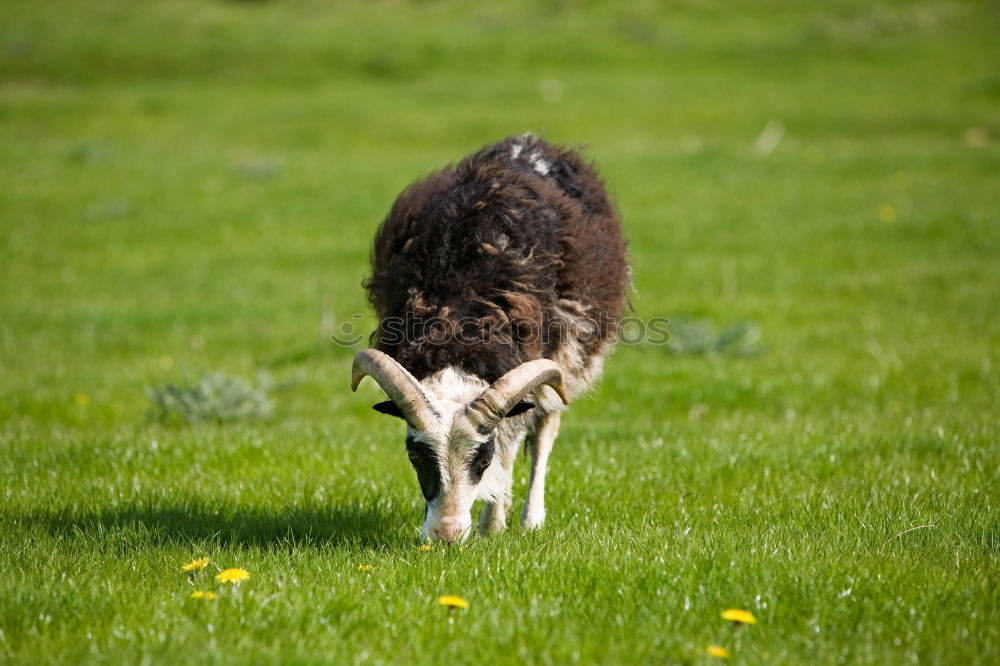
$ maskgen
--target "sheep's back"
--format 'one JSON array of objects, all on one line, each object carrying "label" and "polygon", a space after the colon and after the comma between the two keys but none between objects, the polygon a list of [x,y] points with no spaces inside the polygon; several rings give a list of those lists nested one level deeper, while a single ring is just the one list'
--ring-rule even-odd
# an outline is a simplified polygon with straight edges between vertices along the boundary
[{"label": "sheep's back", "polygon": [[625,301],[627,263],[619,223],[596,172],[575,153],[527,136],[510,138],[409,186],[397,199],[378,232],[372,257],[373,273],[365,285],[380,322],[374,343],[420,378],[451,365],[491,381],[524,361],[552,356],[570,333],[559,324],[568,310],[586,314],[598,327],[583,343],[584,354],[597,353],[613,338]]}]

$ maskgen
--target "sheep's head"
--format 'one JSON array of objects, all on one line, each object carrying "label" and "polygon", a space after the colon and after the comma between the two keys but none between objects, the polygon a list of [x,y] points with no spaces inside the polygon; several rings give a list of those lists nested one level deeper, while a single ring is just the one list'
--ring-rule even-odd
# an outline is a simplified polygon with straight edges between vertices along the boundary
[{"label": "sheep's head", "polygon": [[501,500],[505,489],[503,465],[495,439],[503,419],[521,414],[534,406],[524,398],[543,385],[549,385],[566,403],[559,367],[552,361],[543,359],[527,362],[508,372],[491,385],[476,377],[448,369],[419,382],[401,365],[384,353],[371,349],[358,352],[352,370],[352,391],[365,376],[371,376],[386,392],[391,400],[375,405],[377,411],[404,419],[407,424],[406,448],[409,459],[415,470],[426,502],[426,511],[422,537],[450,541],[464,538],[471,529],[471,507],[476,499]]}]

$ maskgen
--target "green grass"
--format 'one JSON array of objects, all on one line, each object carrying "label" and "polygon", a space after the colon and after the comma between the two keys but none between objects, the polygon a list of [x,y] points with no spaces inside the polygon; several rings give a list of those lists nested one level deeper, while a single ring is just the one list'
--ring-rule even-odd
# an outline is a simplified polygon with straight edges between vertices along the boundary
[{"label": "green grass", "polygon": [[[735,663],[997,663],[1000,659],[1000,421],[1000,180],[1000,17],[991,3],[669,3],[370,3],[169,1],[142,3],[7,1],[0,40],[0,662],[78,663],[713,663],[704,646],[724,645]],[[590,147],[622,209],[634,263],[636,316],[756,324],[765,354],[675,355],[653,344],[619,347],[599,388],[569,411],[551,463],[547,528],[423,552],[416,548],[423,505],[395,422],[370,411],[378,390],[348,391],[351,350],[328,342],[325,329],[367,311],[361,287],[371,236],[394,197],[410,180],[499,137],[528,130]],[[186,426],[152,421],[147,388],[193,380],[205,373],[272,378],[275,412],[264,421]],[[181,564],[201,555],[252,572],[239,591],[196,603]],[[772,119],[786,131],[770,156],[755,155],[751,145]],[[760,624],[737,632],[718,617],[730,606],[753,611]],[[435,600],[456,593],[471,603],[451,620]]]}]

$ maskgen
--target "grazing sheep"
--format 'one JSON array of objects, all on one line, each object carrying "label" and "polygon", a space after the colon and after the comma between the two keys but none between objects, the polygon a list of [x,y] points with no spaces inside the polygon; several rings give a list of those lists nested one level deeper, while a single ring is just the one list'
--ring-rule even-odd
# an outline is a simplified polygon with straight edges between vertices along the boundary
[{"label": "grazing sheep", "polygon": [[527,135],[506,139],[409,186],[398,198],[377,233],[372,258],[373,272],[365,287],[381,323],[373,336],[374,349],[363,350],[354,358],[352,389],[370,374],[391,398],[374,406],[377,411],[401,417],[407,422],[406,446],[427,504],[422,537],[448,541],[464,538],[471,526],[471,507],[478,498],[488,502],[480,516],[481,533],[504,530],[512,499],[512,467],[520,444],[526,437],[531,459],[531,482],[522,516],[523,528],[536,528],[545,521],[544,488],[547,463],[566,404],[594,383],[613,344],[626,301],[629,272],[626,249],[617,215],[594,168],[573,151]]}]

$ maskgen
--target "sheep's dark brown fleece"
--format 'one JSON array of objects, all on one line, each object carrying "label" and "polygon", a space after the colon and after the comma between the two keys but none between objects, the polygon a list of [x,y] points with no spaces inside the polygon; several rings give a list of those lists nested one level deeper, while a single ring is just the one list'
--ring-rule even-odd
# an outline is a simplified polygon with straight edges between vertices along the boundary
[{"label": "sheep's dark brown fleece", "polygon": [[[627,255],[618,217],[593,166],[576,152],[527,135],[510,137],[409,186],[396,201],[377,233],[372,258],[373,273],[364,285],[381,323],[372,342],[420,379],[451,365],[491,382],[525,361],[551,357],[573,335],[582,346],[582,361],[603,350],[614,339],[626,302],[628,275]],[[588,317],[596,327],[588,332],[567,329],[565,311]]]}]

